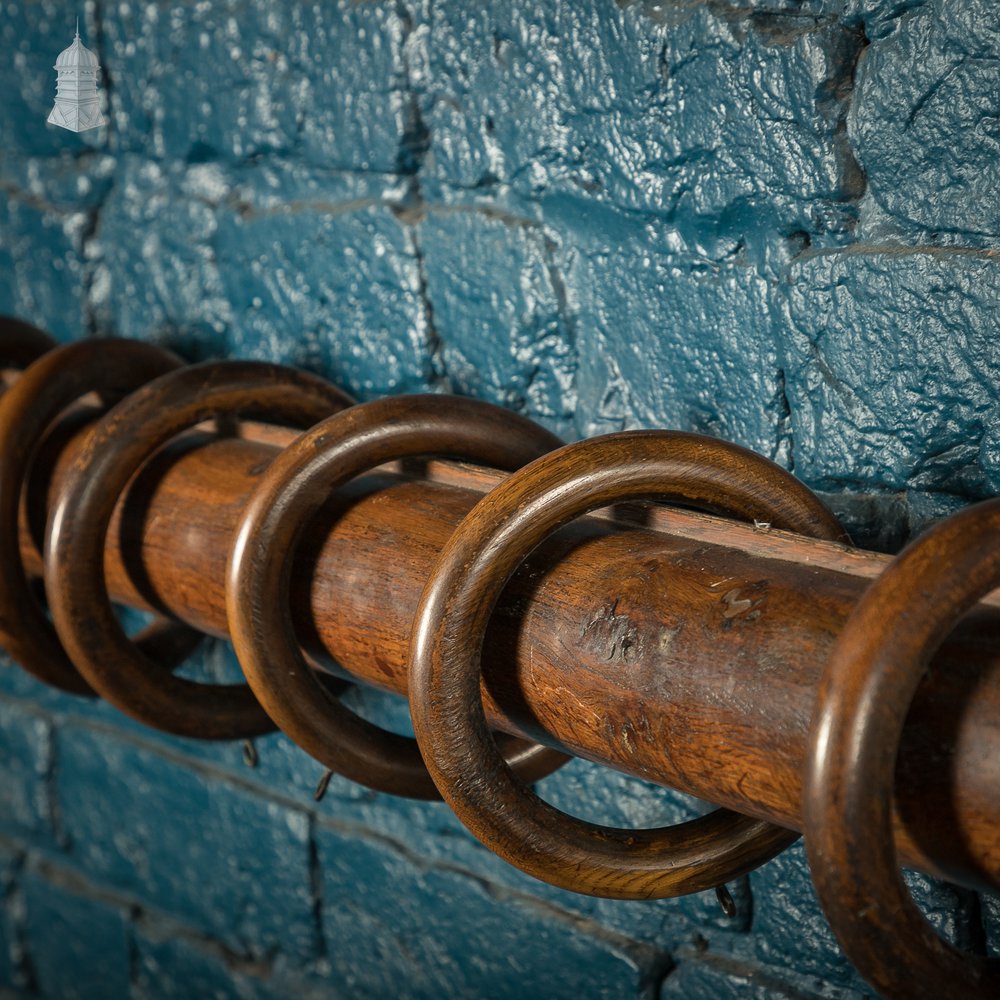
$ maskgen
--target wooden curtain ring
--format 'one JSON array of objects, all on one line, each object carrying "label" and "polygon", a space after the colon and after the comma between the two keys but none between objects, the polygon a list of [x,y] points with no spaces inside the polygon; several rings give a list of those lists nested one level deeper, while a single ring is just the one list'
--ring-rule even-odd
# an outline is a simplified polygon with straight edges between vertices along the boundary
[{"label": "wooden curtain ring", "polygon": [[463,521],[445,547],[423,593],[412,631],[409,688],[413,726],[425,760],[440,792],[469,830],[497,854],[534,877],[576,892],[616,898],[658,898],[711,889],[753,869],[791,844],[795,833],[723,809],[674,827],[631,830],[594,825],[558,811],[515,778],[493,747],[480,697],[482,644],[498,597],[522,560],[553,531],[581,515],[616,502],[659,499],[679,502],[745,519],[765,519],[774,526],[830,540],[844,537],[838,521],[809,490],[768,460],[735,445],[697,435],[660,431],[639,431],[610,435],[569,445],[532,463],[490,492]]},{"label": "wooden curtain ring", "polygon": [[[176,356],[154,345],[124,340],[99,339],[82,341],[53,349],[28,368],[0,400],[0,644],[29,672],[47,684],[73,694],[93,696],[93,690],[71,662],[43,608],[30,587],[19,546],[19,506],[37,449],[54,421],[67,407],[93,390],[106,399],[117,399],[182,364]],[[163,641],[162,628],[187,632],[192,649],[199,634],[176,623],[156,628],[157,642]],[[143,643],[150,633],[144,633],[135,640]]]},{"label": "wooden curtain ring", "polygon": [[813,880],[829,921],[845,952],[863,976],[885,997],[1000,997],[1000,962],[961,952],[940,938],[914,903],[900,873],[894,838],[892,799],[898,751],[909,706],[932,657],[954,624],[982,597],[1000,585],[1000,500],[991,500],[947,518],[907,547],[865,591],[834,645],[819,687],[806,764],[804,786],[804,833]]},{"label": "wooden curtain ring", "polygon": [[8,368],[21,370],[27,367],[37,359],[57,346],[55,341],[46,333],[30,324],[12,317],[0,315],[0,370]]},{"label": "wooden curtain ring", "polygon": [[[415,741],[368,723],[318,686],[318,678],[307,668],[294,636],[289,593],[293,558],[305,526],[337,487],[386,462],[420,456],[447,456],[511,471],[561,444],[560,440],[529,420],[481,401],[438,395],[394,397],[360,405],[323,421],[299,437],[266,471],[247,504],[231,553],[226,592],[231,635],[243,670],[262,705],[283,731],[327,768],[378,791],[412,798],[439,799]],[[505,734],[497,737],[502,752],[525,781],[537,780],[568,760],[564,754]]]},{"label": "wooden curtain ring", "polygon": [[129,715],[152,727],[178,735],[207,739],[248,738],[275,728],[246,685],[211,685],[163,674],[126,636],[114,615],[104,577],[104,548],[113,510],[133,475],[154,453],[180,433],[206,420],[233,415],[304,427],[352,403],[349,397],[319,377],[273,364],[234,361],[201,363],[164,375],[125,398],[96,424],[66,480],[49,523],[45,557],[45,582],[55,628],[75,666],[98,693]]}]

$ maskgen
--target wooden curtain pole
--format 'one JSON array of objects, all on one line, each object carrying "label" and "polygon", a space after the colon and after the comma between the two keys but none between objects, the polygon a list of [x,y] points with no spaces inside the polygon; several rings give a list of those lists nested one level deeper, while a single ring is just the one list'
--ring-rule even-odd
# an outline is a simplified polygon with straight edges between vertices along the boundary
[{"label": "wooden curtain pole", "polygon": [[[533,554],[501,598],[485,647],[484,696],[488,719],[497,728],[793,829],[802,828],[802,768],[817,686],[829,650],[864,589],[886,567],[889,557],[678,509],[629,508],[582,519],[557,534]],[[293,576],[293,615],[301,642],[319,661],[338,661],[353,679],[405,695],[410,623],[435,559],[462,518],[503,474],[435,460],[401,469],[387,466],[337,492],[308,525]],[[895,838],[903,863],[972,887],[996,887],[1000,875],[1000,603],[994,596],[978,605],[937,654],[909,713],[896,783]],[[225,565],[240,513],[262,470],[296,434],[263,424],[246,424],[239,439],[197,430],[177,440],[142,469],[119,504],[105,554],[109,589],[121,603],[168,613],[200,630],[226,637]],[[79,409],[61,420],[35,470],[20,528],[25,565],[39,573],[45,494],[54,499],[80,452],[87,412]]]}]

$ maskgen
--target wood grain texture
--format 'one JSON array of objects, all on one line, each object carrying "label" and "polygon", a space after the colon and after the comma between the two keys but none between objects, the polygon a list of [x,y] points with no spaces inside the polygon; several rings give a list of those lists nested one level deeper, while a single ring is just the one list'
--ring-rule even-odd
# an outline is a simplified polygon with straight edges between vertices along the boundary
[{"label": "wood grain texture", "polygon": [[720,511],[740,520],[767,521],[818,538],[839,539],[845,534],[839,522],[808,489],[770,461],[740,447],[700,435],[666,431],[630,431],[574,443],[535,460],[484,497],[451,536],[428,579],[413,624],[410,649],[409,700],[415,734],[435,783],[460,820],[494,852],[533,876],[577,893],[635,899],[682,895],[722,885],[760,866],[792,843],[789,830],[723,809],[678,825],[643,830],[611,828],[572,817],[545,803],[504,764],[490,735],[480,699],[482,651],[496,603],[524,558],[560,527],[589,512],[616,503],[654,500]]},{"label": "wood grain texture", "polygon": [[0,577],[0,645],[24,668],[49,685],[79,695],[93,695],[93,690],[69,659],[42,605],[38,600],[24,572],[18,545],[19,516],[23,486],[37,448],[45,438],[52,422],[68,407],[93,391],[108,405],[163,373],[181,365],[180,359],[150,344],[126,340],[94,339],[52,348],[0,398],[0,565],[6,567]]},{"label": "wood grain texture", "polygon": [[246,738],[273,730],[274,724],[245,683],[232,685],[208,684],[172,675],[127,636],[117,618],[106,587],[102,558],[116,504],[136,471],[165,444],[184,431],[206,421],[264,415],[280,423],[304,428],[354,402],[337,388],[314,375],[278,365],[247,361],[222,361],[190,366],[164,373],[130,394],[97,422],[72,463],[54,505],[45,540],[45,584],[54,626],[72,661],[92,688],[117,707],[148,726],[177,734],[205,739]]},{"label": "wood grain texture", "polygon": [[985,1000],[1000,996],[1000,960],[961,952],[938,935],[913,900],[900,872],[891,828],[895,763],[910,704],[931,657],[945,635],[979,598],[1000,585],[1000,499],[966,509],[944,520],[907,547],[857,604],[834,646],[821,679],[805,772],[806,842],[813,879],[826,915],[845,951],[865,978],[886,998],[934,1000],[951,995]]},{"label": "wood grain texture", "polygon": [[[754,817],[801,830],[802,767],[818,681],[830,647],[865,587],[888,563],[888,557],[677,509],[630,510],[582,519],[554,536],[530,557],[503,594],[486,642],[484,702],[492,726],[675,788]],[[351,678],[405,695],[407,646],[413,614],[433,563],[461,518],[504,475],[451,463],[434,462],[382,470],[352,483],[322,507],[305,530],[293,573],[293,614],[298,635],[313,656],[338,661]],[[897,776],[894,820],[899,856],[904,863],[973,886],[1000,884],[1000,607],[994,598],[980,605],[945,643],[915,697],[903,738],[903,763]],[[227,553],[243,507],[260,474],[293,433],[256,424],[245,428],[246,439],[216,439],[202,432],[188,434],[154,458],[130,484],[107,535],[107,585],[117,601],[167,613],[215,635],[227,635],[224,589]],[[30,496],[55,495],[80,451],[79,430],[39,469]],[[21,527],[22,550],[30,570],[39,571],[38,526],[45,514],[36,500]]]}]

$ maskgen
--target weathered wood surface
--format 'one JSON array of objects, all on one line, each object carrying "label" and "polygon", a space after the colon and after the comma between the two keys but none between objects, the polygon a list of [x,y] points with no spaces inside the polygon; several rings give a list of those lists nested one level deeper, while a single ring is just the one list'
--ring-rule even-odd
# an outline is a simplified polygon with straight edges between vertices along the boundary
[{"label": "weathered wood surface", "polygon": [[[484,693],[488,718],[497,727],[790,828],[801,829],[801,771],[817,685],[827,652],[865,585],[885,567],[888,557],[677,509],[629,510],[584,519],[559,532],[530,558],[504,594],[486,642]],[[315,516],[296,561],[293,613],[300,638],[312,655],[337,661],[353,678],[401,694],[406,692],[407,645],[411,620],[434,560],[465,513],[503,474],[433,461],[367,475],[339,493]],[[994,597],[980,605],[947,642],[918,692],[908,720],[897,783],[896,836],[902,862],[971,885],[1000,885],[1000,604]],[[228,550],[238,517],[256,478],[293,433],[249,424],[242,439],[190,434],[156,457],[130,485],[110,531],[105,563],[111,592],[121,603],[163,610],[210,634],[227,635],[224,586]],[[31,571],[41,569],[37,546],[47,474],[42,460],[30,495],[33,532],[22,522],[22,548]],[[61,472],[79,445],[78,436],[62,449],[48,491],[58,492]]]}]

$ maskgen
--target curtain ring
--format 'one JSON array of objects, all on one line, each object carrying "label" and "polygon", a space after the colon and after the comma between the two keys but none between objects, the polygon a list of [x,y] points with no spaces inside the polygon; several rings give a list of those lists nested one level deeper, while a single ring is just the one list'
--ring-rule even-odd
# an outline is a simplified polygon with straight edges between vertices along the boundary
[{"label": "curtain ring", "polygon": [[[94,696],[93,690],[72,664],[43,608],[30,587],[19,546],[19,510],[22,495],[38,448],[54,420],[68,407],[92,391],[109,400],[119,398],[182,364],[176,356],[151,344],[115,339],[84,340],[55,348],[31,365],[0,399],[0,643],[23,668],[47,684],[75,695]],[[188,634],[188,647],[192,649],[200,635],[177,623],[157,627],[157,642],[166,641],[161,630],[167,628]],[[142,633],[136,642],[149,637]]]},{"label": "curtain ring", "polygon": [[38,358],[57,346],[56,342],[46,333],[30,324],[10,316],[0,315],[0,371],[8,368],[22,370],[26,368]]},{"label": "curtain ring", "polygon": [[974,505],[938,523],[904,550],[867,589],[849,617],[829,656],[817,696],[804,777],[804,832],[813,881],[831,927],[856,968],[882,995],[902,998],[954,996],[992,998],[1000,996],[1000,961],[961,952],[939,937],[913,901],[901,875],[894,841],[892,797],[898,750],[911,703],[931,659],[955,623],[985,595],[1000,586],[1000,499]]},{"label": "curtain ring", "polygon": [[[322,422],[299,437],[269,466],[248,502],[233,545],[227,577],[227,609],[232,639],[245,674],[263,707],[285,733],[329,769],[377,791],[413,798],[435,799],[440,797],[413,739],[389,732],[364,720],[321,688],[318,679],[307,667],[294,637],[289,592],[293,559],[304,528],[334,490],[382,463],[419,456],[450,457],[510,471],[561,445],[559,439],[531,421],[482,401],[439,395],[414,395],[379,400],[353,407]],[[525,781],[539,780],[569,759],[564,754],[503,733],[496,737],[503,753]]]},{"label": "curtain ring", "polygon": [[104,548],[113,510],[133,475],[157,451],[177,435],[205,421],[231,415],[304,427],[352,403],[347,395],[317,376],[268,363],[227,361],[195,365],[164,375],[128,396],[96,423],[60,494],[48,527],[45,557],[45,581],[55,628],[73,662],[93,688],[119,709],[154,728],[177,735],[207,739],[238,739],[270,732],[274,726],[246,684],[212,686],[163,673],[126,636],[114,614],[104,577]]},{"label": "curtain ring", "polygon": [[748,520],[765,519],[776,527],[833,540],[845,537],[837,520],[809,490],[772,462],[737,446],[695,434],[637,430],[571,444],[532,463],[487,494],[465,518],[444,549],[422,595],[412,631],[409,693],[414,730],[428,767],[443,797],[473,834],[504,859],[537,878],[572,891],[615,898],[659,898],[715,888],[761,865],[797,839],[793,832],[722,809],[687,823],[656,829],[620,829],[592,824],[558,811],[517,780],[496,751],[487,727],[480,693],[482,644],[497,598],[523,559],[553,531],[579,516],[616,502],[646,500],[674,501]]}]

